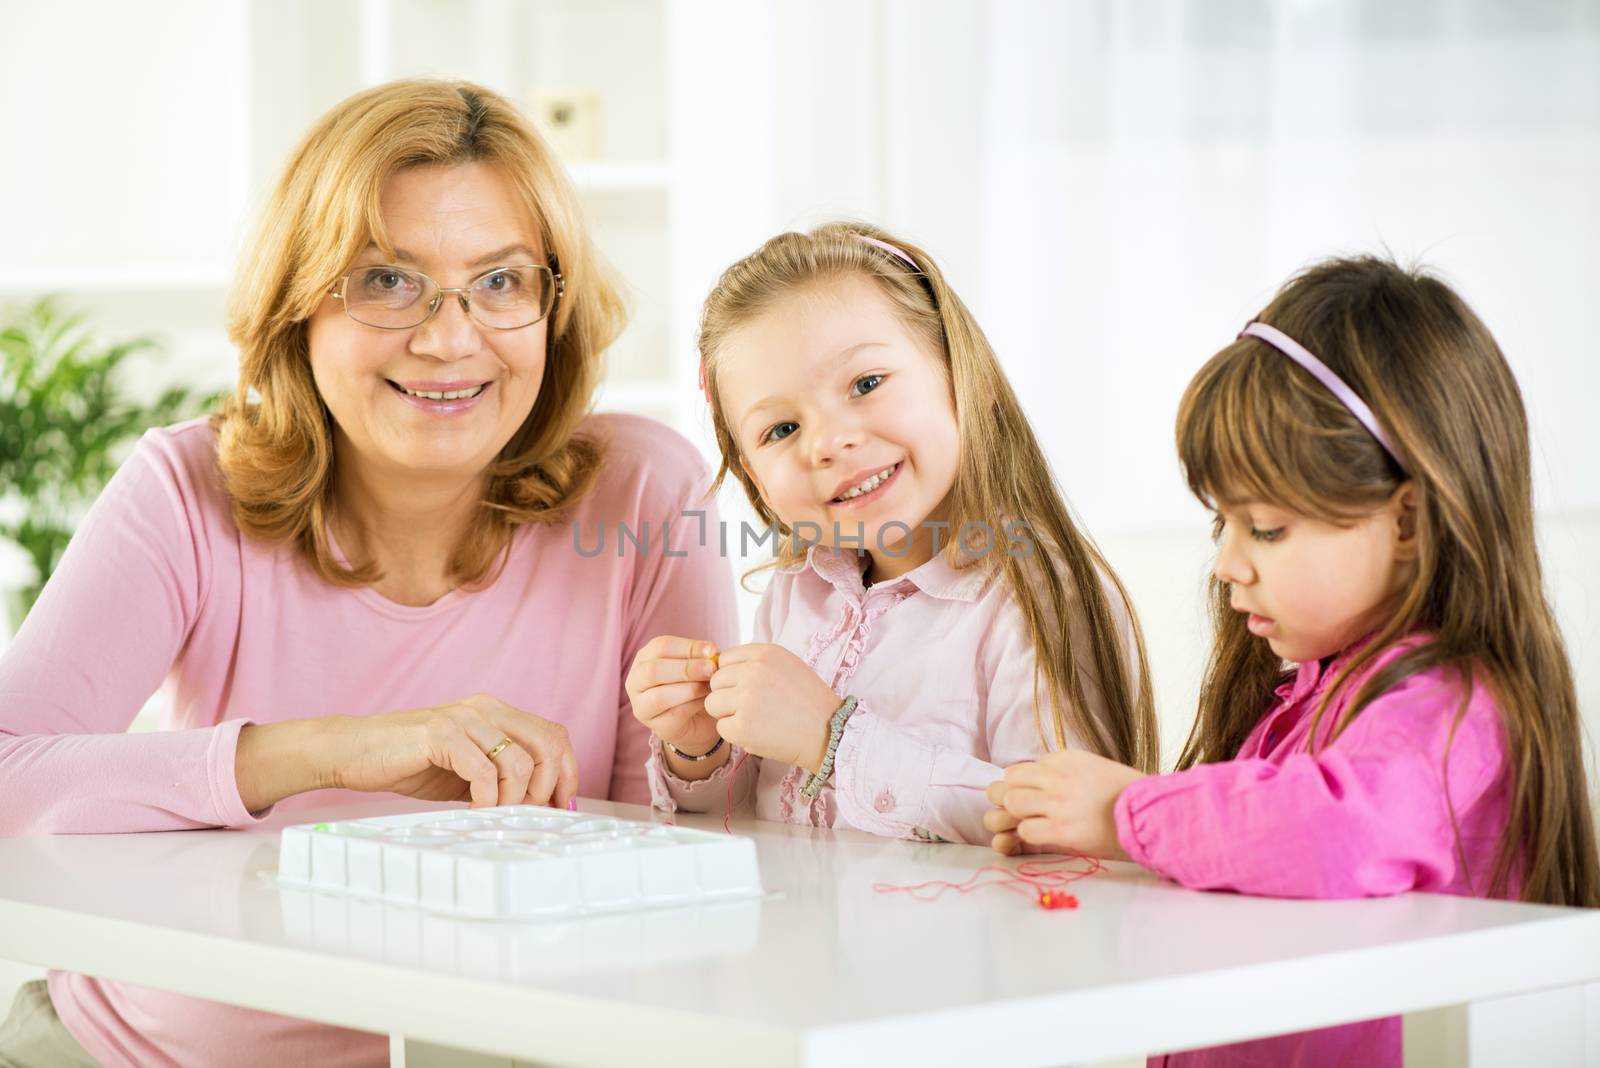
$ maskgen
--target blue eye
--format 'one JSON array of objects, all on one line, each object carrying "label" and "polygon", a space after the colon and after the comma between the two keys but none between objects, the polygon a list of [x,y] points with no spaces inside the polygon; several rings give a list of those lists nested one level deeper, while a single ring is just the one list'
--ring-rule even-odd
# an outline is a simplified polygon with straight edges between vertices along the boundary
[{"label": "blue eye", "polygon": [[1252,538],[1259,541],[1270,543],[1279,541],[1283,536],[1285,531],[1284,527],[1275,528],[1267,530],[1263,530],[1252,527],[1250,533]]},{"label": "blue eye", "polygon": [[789,422],[784,422],[775,425],[767,430],[762,437],[762,443],[780,441],[787,437],[798,429],[797,423]]},{"label": "blue eye", "polygon": [[882,383],[884,376],[880,374],[872,374],[863,376],[852,385],[852,394],[858,396],[868,393],[876,389]]}]

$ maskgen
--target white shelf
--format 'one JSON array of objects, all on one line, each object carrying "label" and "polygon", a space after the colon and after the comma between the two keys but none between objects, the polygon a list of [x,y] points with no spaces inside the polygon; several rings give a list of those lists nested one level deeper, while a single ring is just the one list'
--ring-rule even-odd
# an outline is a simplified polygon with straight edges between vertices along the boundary
[{"label": "white shelf", "polygon": [[607,162],[593,161],[566,164],[566,168],[576,186],[583,191],[665,191],[671,188],[674,177],[673,167],[668,162],[648,161],[627,161]]}]

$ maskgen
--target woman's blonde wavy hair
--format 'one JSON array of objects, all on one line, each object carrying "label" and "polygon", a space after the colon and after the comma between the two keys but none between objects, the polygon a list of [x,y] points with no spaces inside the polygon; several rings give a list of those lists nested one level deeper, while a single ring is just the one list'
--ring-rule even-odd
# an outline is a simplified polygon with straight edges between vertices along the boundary
[{"label": "woman's blonde wavy hair", "polygon": [[229,335],[242,353],[239,386],[214,418],[222,472],[237,525],[250,536],[297,545],[323,579],[341,586],[368,585],[381,576],[372,561],[345,566],[334,555],[328,533],[336,471],[331,417],[312,380],[307,321],[368,242],[394,255],[379,212],[380,193],[389,177],[408,167],[487,161],[501,167],[526,204],[564,278],[564,292],[551,315],[545,372],[531,413],[489,467],[483,504],[451,563],[451,575],[466,587],[490,581],[519,524],[554,522],[593,485],[604,444],[577,432],[602,374],[601,354],[621,331],[626,315],[613,275],[591,244],[574,191],[553,153],[510,103],[489,89],[466,82],[420,79],[391,82],[355,94],[324,114],[294,151],[247,246],[229,301]]},{"label": "woman's blonde wavy hair", "polygon": [[[716,485],[732,472],[762,520],[783,531],[777,565],[796,562],[799,541],[768,507],[741,463],[737,439],[716,398],[718,355],[728,335],[792,293],[851,276],[869,278],[886,298],[900,321],[940,360],[953,395],[959,434],[958,472],[951,496],[950,531],[974,522],[994,536],[1021,521],[1039,550],[1030,554],[997,551],[1006,580],[1028,626],[1036,657],[1035,693],[1041,676],[1054,709],[1048,733],[1040,720],[1041,742],[1063,748],[1071,735],[1081,739],[1090,750],[1148,772],[1155,772],[1160,754],[1144,640],[1129,597],[1106,560],[1072,520],[1047,461],[985,335],[928,254],[913,244],[868,225],[853,222],[824,225],[808,233],[782,233],[726,270],[705,302],[698,341],[721,459]],[[1088,667],[1104,699],[1104,718],[1091,717],[1080,662]],[[1129,621],[1135,650],[1124,649],[1115,610],[1101,579],[1113,588]],[[974,563],[954,540],[943,550],[954,567]],[[1087,650],[1073,641],[1073,619],[1082,618],[1089,638]],[[915,269],[863,237],[891,244],[915,261]]]},{"label": "woman's blonde wavy hair", "polygon": [[[1245,336],[1222,348],[1193,378],[1180,404],[1176,430],[1178,453],[1191,492],[1210,507],[1220,498],[1251,498],[1342,526],[1378,509],[1409,479],[1416,493],[1419,554],[1415,573],[1392,616],[1340,669],[1314,713],[1312,739],[1336,738],[1372,701],[1410,675],[1443,668],[1464,692],[1453,723],[1458,725],[1474,686],[1487,685],[1497,701],[1508,747],[1510,812],[1494,865],[1481,888],[1501,897],[1518,874],[1525,901],[1600,906],[1600,878],[1575,685],[1560,631],[1545,595],[1535,535],[1528,421],[1517,381],[1492,335],[1462,299],[1439,279],[1373,256],[1319,262],[1289,281],[1257,316],[1309,348],[1369,405],[1405,463],[1405,471],[1328,389],[1267,343]],[[1233,759],[1285,678],[1286,666],[1231,607],[1229,586],[1211,577],[1213,643],[1196,721],[1177,766]],[[1381,654],[1418,633],[1429,637],[1356,684]],[[1320,723],[1337,696],[1350,700],[1327,732]]]}]

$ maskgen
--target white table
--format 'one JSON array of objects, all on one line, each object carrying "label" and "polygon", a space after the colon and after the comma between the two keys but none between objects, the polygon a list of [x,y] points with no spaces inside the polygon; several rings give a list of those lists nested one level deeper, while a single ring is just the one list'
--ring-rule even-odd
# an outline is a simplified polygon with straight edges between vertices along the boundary
[{"label": "white table", "polygon": [[[261,830],[0,839],[0,956],[391,1035],[395,1064],[546,1065],[1080,1065],[1406,1012],[1408,1041],[1427,1031],[1445,1063],[1555,1065],[1597,1061],[1600,1002],[1584,985],[1600,979],[1600,913],[1426,895],[1357,902],[1296,902],[1188,892],[1122,865],[1073,886],[1082,908],[1047,912],[1000,888],[923,904],[872,887],[966,877],[993,856],[980,848],[887,841],[860,834],[737,821],[733,829],[756,838],[767,897],[756,901],[517,927],[460,921],[274,885],[278,825],[430,807],[397,801],[354,809],[285,813]],[[584,810],[650,819],[644,808],[584,802]],[[688,817],[682,823],[717,828],[721,819]]]}]

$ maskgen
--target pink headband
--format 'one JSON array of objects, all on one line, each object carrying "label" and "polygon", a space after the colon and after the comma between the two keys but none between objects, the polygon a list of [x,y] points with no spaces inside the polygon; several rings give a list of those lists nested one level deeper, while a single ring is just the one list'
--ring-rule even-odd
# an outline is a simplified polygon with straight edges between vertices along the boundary
[{"label": "pink headband", "polygon": [[[859,233],[854,235],[860,240],[900,259],[914,271],[920,272],[920,268],[910,256],[893,245],[873,237]],[[699,362],[698,377],[698,386],[704,397],[709,404],[709,395],[704,358]]]},{"label": "pink headband", "polygon": [[1352,413],[1387,452],[1404,473],[1406,468],[1369,407],[1341,378],[1301,344],[1274,327],[1258,321],[1251,321],[1240,332],[1239,337],[1250,336],[1263,340],[1308,371],[1322,384]]},{"label": "pink headband", "polygon": [[903,261],[914,271],[920,271],[919,267],[911,257],[903,251],[891,244],[864,234],[855,234],[858,239],[868,244],[878,248]]}]

